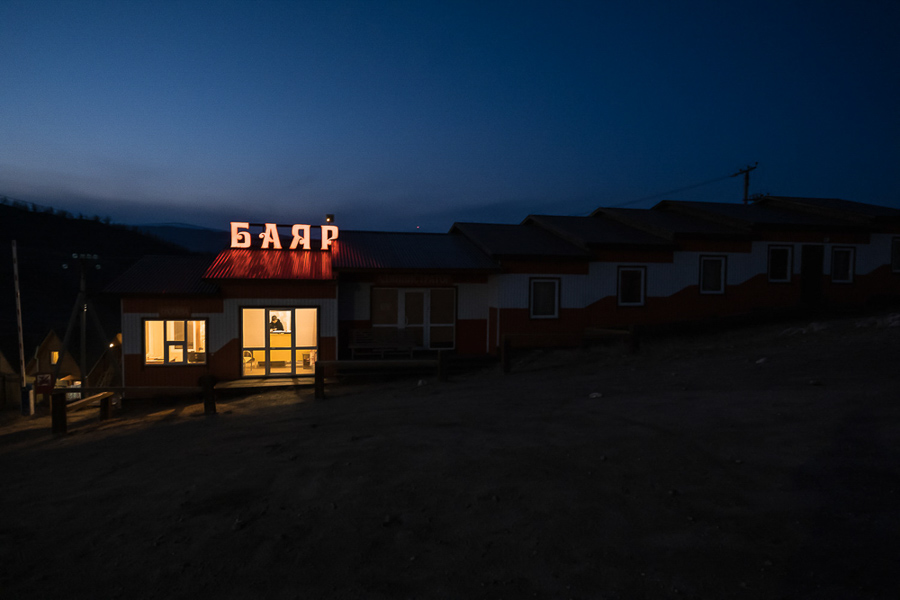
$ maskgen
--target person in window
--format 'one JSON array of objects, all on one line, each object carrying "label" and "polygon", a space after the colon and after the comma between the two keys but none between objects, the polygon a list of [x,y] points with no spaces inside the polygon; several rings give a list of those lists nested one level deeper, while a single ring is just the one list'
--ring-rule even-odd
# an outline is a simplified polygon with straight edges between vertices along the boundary
[{"label": "person in window", "polygon": [[280,321],[276,315],[272,315],[271,320],[269,327],[270,331],[284,331],[284,327],[282,322]]}]

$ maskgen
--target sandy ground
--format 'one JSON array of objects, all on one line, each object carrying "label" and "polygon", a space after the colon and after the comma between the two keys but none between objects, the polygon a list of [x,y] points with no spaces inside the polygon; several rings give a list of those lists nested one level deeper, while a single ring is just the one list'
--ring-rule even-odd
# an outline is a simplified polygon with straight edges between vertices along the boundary
[{"label": "sandy ground", "polygon": [[900,393],[900,317],[885,314],[875,318],[791,323],[689,338],[648,340],[636,356],[615,347],[535,353],[519,360],[510,376],[494,368],[440,382],[414,379],[330,387],[330,399],[313,401],[311,388],[222,399],[217,416],[203,416],[201,404],[128,402],[113,420],[100,423],[94,410],[73,415],[68,437],[52,438],[48,416],[25,418],[4,410],[0,432],[0,595],[4,598],[812,598],[897,598],[900,593]]}]

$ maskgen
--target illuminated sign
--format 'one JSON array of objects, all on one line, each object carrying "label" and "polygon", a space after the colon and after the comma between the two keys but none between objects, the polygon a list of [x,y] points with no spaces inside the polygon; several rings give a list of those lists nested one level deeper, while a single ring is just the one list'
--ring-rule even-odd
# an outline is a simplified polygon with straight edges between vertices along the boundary
[{"label": "illuminated sign", "polygon": [[[246,222],[231,222],[231,248],[250,248],[252,244],[252,236],[249,230],[250,224]],[[291,228],[291,241],[289,247],[292,250],[296,249],[311,250],[311,225],[305,224],[294,224]],[[271,223],[264,223],[262,232],[257,235],[261,241],[260,248],[265,249],[282,249],[281,237],[278,232],[278,225]],[[321,225],[321,250],[329,250],[332,242],[338,238],[338,227],[333,225]]]}]

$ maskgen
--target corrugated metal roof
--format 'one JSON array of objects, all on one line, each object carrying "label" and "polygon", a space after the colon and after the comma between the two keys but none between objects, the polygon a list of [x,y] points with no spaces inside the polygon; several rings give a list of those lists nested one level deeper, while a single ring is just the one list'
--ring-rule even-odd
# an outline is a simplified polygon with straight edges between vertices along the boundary
[{"label": "corrugated metal roof", "polygon": [[350,231],[341,230],[339,239],[332,243],[333,267],[337,270],[365,270],[376,269],[399,270],[498,270],[498,265],[480,251],[468,240],[461,235],[437,233],[413,233]]},{"label": "corrugated metal roof", "polygon": [[900,209],[833,198],[810,198],[798,197],[766,196],[756,201],[755,204],[770,205],[792,210],[817,213],[837,218],[844,217],[855,217],[870,223],[886,219],[892,222],[900,221]]},{"label": "corrugated metal roof", "polygon": [[851,224],[847,221],[815,214],[784,210],[762,204],[736,204],[689,201],[674,201],[668,200],[659,203],[655,208],[661,210],[672,210],[714,219],[724,219],[734,226],[752,228],[764,227],[815,229],[842,229]]},{"label": "corrugated metal roof", "polygon": [[268,250],[247,248],[249,249],[227,249],[220,252],[213,263],[206,272],[205,277],[212,279],[256,279],[279,280],[333,280],[331,252],[315,250]]},{"label": "corrugated metal roof", "polygon": [[600,208],[593,214],[602,215],[626,224],[672,240],[683,236],[694,237],[736,239],[748,237],[746,230],[711,221],[685,215],[670,211],[641,209],[615,208]]},{"label": "corrugated metal roof", "polygon": [[209,256],[171,256],[149,255],[140,259],[104,290],[105,292],[125,295],[134,294],[146,294],[209,295],[217,293],[217,287],[211,283],[204,281],[203,277],[212,260]]},{"label": "corrugated metal roof", "polygon": [[562,258],[587,258],[586,252],[578,247],[539,227],[525,224],[455,223],[451,229],[460,233],[468,238],[486,253],[496,257],[535,257]]},{"label": "corrugated metal roof", "polygon": [[601,216],[585,217],[569,216],[532,215],[527,218],[525,222],[533,222],[585,248],[620,245],[629,246],[669,246],[670,242],[663,238]]}]

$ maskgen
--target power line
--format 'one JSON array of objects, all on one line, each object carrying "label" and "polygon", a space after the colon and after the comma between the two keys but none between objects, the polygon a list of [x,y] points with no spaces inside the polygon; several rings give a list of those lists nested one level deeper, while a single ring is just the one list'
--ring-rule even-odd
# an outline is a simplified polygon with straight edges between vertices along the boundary
[{"label": "power line", "polygon": [[758,161],[752,165],[748,165],[745,169],[742,169],[728,177],[735,177],[742,174],[744,175],[744,195],[743,200],[744,204],[747,204],[749,200],[749,185],[750,171],[757,169]]},{"label": "power line", "polygon": [[610,208],[618,208],[627,206],[673,194],[689,190],[719,182],[732,177],[732,175],[728,175],[719,177],[706,181],[675,189],[629,201],[610,206]]}]

